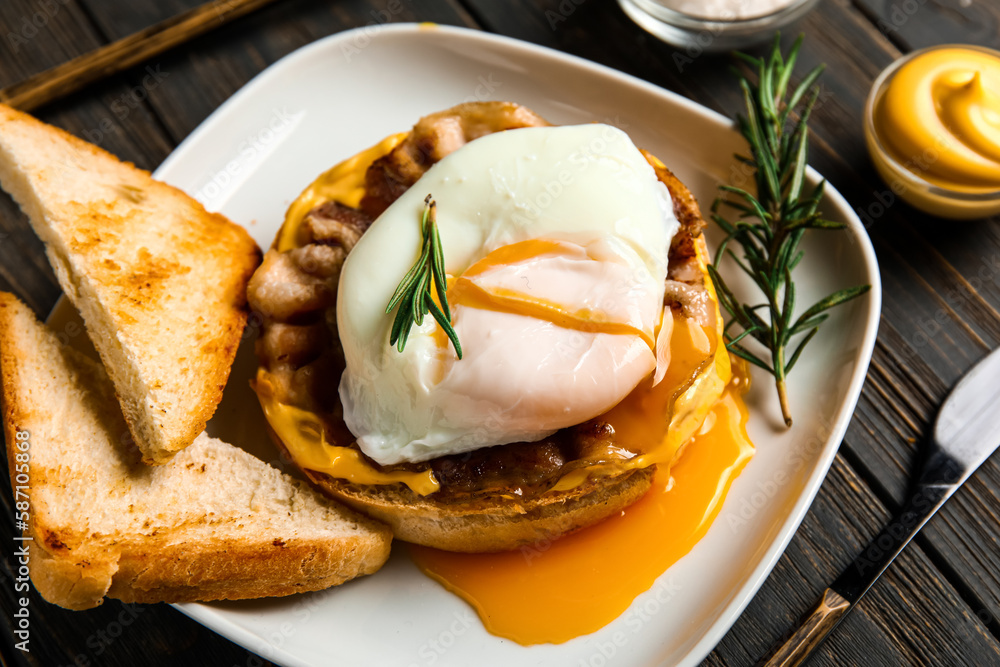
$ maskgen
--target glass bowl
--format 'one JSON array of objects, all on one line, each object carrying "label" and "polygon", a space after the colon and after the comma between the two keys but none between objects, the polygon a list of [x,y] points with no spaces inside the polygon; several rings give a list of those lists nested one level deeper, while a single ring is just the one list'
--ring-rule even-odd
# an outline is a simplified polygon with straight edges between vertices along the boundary
[{"label": "glass bowl", "polygon": [[[633,21],[648,32],[668,43],[685,49],[689,57],[693,58],[704,52],[725,52],[772,39],[775,32],[804,16],[817,4],[818,0],[793,0],[788,4],[769,12],[755,15],[751,12],[720,11],[720,17],[712,17],[698,12],[711,3],[700,0],[618,0],[620,7]],[[743,0],[745,6],[749,0]]]},{"label": "glass bowl", "polygon": [[[891,191],[916,208],[932,215],[952,219],[978,219],[1000,214],[1000,190],[987,190],[972,192],[954,190],[930,182],[895,158],[887,149],[879,136],[875,123],[875,111],[893,76],[904,64],[925,53],[940,49],[957,48],[981,51],[1000,59],[1000,51],[970,45],[948,44],[917,50],[898,59],[881,72],[872,85],[864,110],[864,131],[867,148],[876,169]],[[921,159],[933,161],[935,151],[931,148],[915,161],[918,168]],[[886,193],[881,199],[891,199]]]}]

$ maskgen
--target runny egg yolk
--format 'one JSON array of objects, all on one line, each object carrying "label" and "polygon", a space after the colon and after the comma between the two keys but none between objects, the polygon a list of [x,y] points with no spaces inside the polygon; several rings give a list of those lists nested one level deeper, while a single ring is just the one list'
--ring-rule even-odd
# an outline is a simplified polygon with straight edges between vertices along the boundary
[{"label": "runny egg yolk", "polygon": [[[544,288],[574,286],[565,280],[545,281],[546,275],[539,275],[539,264],[548,261],[568,260],[584,266],[592,266],[591,272],[602,272],[607,278],[607,269],[600,263],[607,260],[594,248],[556,240],[532,239],[500,247],[472,265],[457,277],[450,279],[447,294],[450,305],[490,311],[511,313],[549,322],[565,329],[583,332],[629,335],[639,337],[655,352],[653,330],[643,322],[642,314],[626,309],[624,313],[614,312],[629,304],[618,302],[606,304],[610,308],[592,307],[578,308],[574,305],[586,300],[563,294],[544,294]],[[447,347],[447,337],[439,327],[434,333],[440,347]],[[512,273],[504,281],[490,280],[490,275],[499,273]],[[532,279],[541,284],[542,288],[532,288]]]},{"label": "runny egg yolk", "polygon": [[657,470],[650,492],[620,514],[569,536],[524,547],[517,551],[492,554],[461,554],[408,544],[409,555],[423,572],[469,603],[477,612],[488,632],[526,645],[563,642],[598,630],[623,614],[637,596],[651,588],[657,577],[690,551],[705,534],[718,513],[732,483],[755,451],[744,429],[748,414],[739,389],[730,386],[712,409],[703,429],[690,441],[676,466]]}]

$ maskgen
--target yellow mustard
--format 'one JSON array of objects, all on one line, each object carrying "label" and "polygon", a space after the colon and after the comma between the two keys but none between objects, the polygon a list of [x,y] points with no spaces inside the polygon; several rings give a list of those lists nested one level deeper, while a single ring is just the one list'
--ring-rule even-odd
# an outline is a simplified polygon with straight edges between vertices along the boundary
[{"label": "yellow mustard", "polygon": [[1000,189],[1000,57],[984,50],[959,47],[949,47],[921,53],[901,67],[891,78],[875,109],[874,118],[875,128],[888,153],[901,164],[934,185],[963,192],[980,192]]},{"label": "yellow mustard", "polygon": [[280,252],[286,252],[296,247],[296,233],[305,216],[316,207],[328,201],[335,201],[346,206],[354,208],[360,207],[365,191],[365,181],[368,168],[376,160],[387,154],[408,136],[408,131],[389,136],[377,144],[338,164],[323,173],[301,193],[288,209],[283,226],[279,231],[274,247]]}]

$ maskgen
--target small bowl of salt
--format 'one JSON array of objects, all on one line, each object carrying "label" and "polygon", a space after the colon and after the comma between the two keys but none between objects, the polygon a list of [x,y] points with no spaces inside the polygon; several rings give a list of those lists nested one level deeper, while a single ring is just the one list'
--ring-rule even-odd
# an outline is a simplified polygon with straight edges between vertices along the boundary
[{"label": "small bowl of salt", "polygon": [[722,52],[740,48],[770,39],[776,31],[800,19],[816,5],[819,0],[617,0],[623,11],[638,25],[661,40],[684,49],[693,57],[703,52]]}]

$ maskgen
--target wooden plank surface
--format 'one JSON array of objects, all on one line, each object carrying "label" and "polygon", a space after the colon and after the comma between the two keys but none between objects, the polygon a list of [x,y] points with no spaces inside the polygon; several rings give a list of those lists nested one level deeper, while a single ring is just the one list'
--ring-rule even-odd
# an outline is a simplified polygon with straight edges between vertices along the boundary
[{"label": "wooden plank surface", "polygon": [[[822,80],[823,93],[812,123],[813,147],[810,160],[861,212],[878,252],[884,289],[883,315],[873,368],[842,450],[881,499],[891,507],[899,507],[922,438],[949,388],[968,367],[1000,342],[1000,236],[994,223],[957,225],[929,217],[894,199],[873,171],[864,146],[860,120],[865,99],[872,80],[909,45],[891,40],[863,11],[846,0],[826,0],[798,26],[808,36],[801,60],[803,70],[822,62],[829,64]],[[639,75],[725,113],[739,105],[730,79],[716,56],[702,55],[687,63],[688,54],[644,38],[615,7],[585,4],[551,30],[542,20],[524,20],[525,13],[543,17],[559,11],[559,1],[524,1],[515,12],[483,0],[471,3],[483,26],[581,55]],[[962,595],[996,634],[1000,612],[1000,553],[998,549],[1000,469],[995,456],[918,537],[938,567],[951,575]],[[936,3],[925,3],[927,11],[913,16],[910,30],[921,20],[937,25],[948,12]],[[987,43],[978,32],[965,41]],[[952,33],[932,42],[959,41]],[[610,39],[594,43],[593,34],[607,34]]]},{"label": "wooden plank surface", "polygon": [[[905,51],[950,40],[999,46],[1000,7],[993,3],[926,2],[901,21],[895,0],[825,0],[799,26],[808,35],[801,68],[826,61],[822,100],[812,122],[813,150],[810,161],[844,193],[869,227],[881,265],[886,300],[872,370],[839,457],[802,527],[766,584],[706,663],[714,665],[752,665],[854,555],[904,497],[907,478],[936,407],[962,372],[1000,341],[1000,228],[995,224],[947,225],[888,198],[865,153],[859,119],[868,87],[880,70]],[[153,168],[206,116],[257,73],[287,53],[322,36],[349,28],[391,21],[425,20],[477,27],[573,53],[644,78],[727,114],[740,104],[723,57],[679,51],[657,41],[633,25],[612,2],[438,0],[422,2],[287,0],[153,60],[148,67],[135,68],[41,111],[40,116],[145,167]],[[956,496],[824,647],[813,664],[1000,664],[1000,548],[1000,467],[995,459]],[[255,665],[261,661],[165,606],[131,607],[110,601],[97,610],[73,614],[34,597],[31,604],[39,652],[30,656],[2,649],[9,664],[162,664]],[[3,0],[0,9],[0,87],[192,7],[198,0]],[[38,242],[9,199],[0,196],[0,287],[21,295],[41,314],[48,313],[59,292]],[[0,579],[0,612],[9,620],[13,606],[10,557],[6,557]],[[0,540],[13,533],[8,490],[3,490]],[[3,624],[4,647],[11,629]]]},{"label": "wooden plank surface", "polygon": [[[387,22],[429,21],[450,25],[472,25],[471,18],[458,4],[446,1],[415,4],[398,0],[394,2],[284,0],[256,14],[196,40],[183,50],[166,55],[156,64],[171,75],[149,92],[148,103],[156,112],[175,143],[179,143],[206,117],[254,76],[281,57],[319,38],[348,28],[369,26],[373,28]],[[198,0],[168,0],[161,2],[110,3],[99,0],[78,0],[84,3],[100,31],[110,39],[117,39],[198,4]]]},{"label": "wooden plank surface", "polygon": [[[995,664],[1000,660],[1000,647],[974,609],[965,604],[921,549],[911,545],[814,656],[811,665],[889,665],[912,664],[949,665]],[[808,608],[862,547],[864,539],[872,537],[891,516],[842,457],[837,458],[809,514],[774,571],[735,625],[706,662],[710,665],[750,665],[767,652]]]},{"label": "wooden plank surface", "polygon": [[1000,47],[1000,4],[987,1],[947,0],[941,1],[911,0],[907,2],[899,0],[854,0],[857,7],[869,17],[878,30],[906,51],[944,43],[970,43],[995,48]]}]

